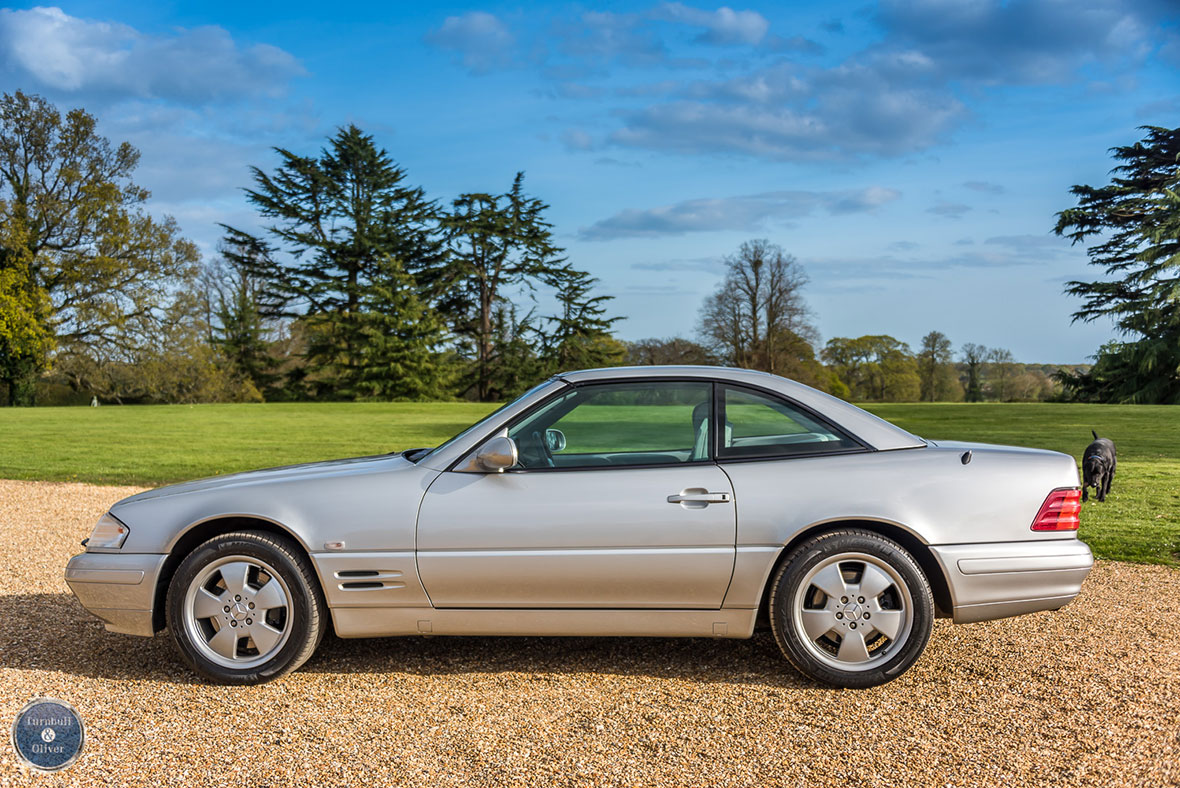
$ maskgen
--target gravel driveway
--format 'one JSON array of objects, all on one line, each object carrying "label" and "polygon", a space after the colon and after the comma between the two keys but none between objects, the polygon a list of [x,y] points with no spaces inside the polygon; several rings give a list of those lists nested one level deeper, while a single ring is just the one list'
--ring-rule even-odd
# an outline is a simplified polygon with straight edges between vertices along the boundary
[{"label": "gravel driveway", "polygon": [[83,759],[64,772],[47,778],[22,769],[8,741],[0,749],[0,785],[517,785],[747,785],[751,786],[1180,785],[1180,570],[1104,562],[1096,567],[1078,600],[1062,611],[957,628],[939,621],[926,653],[912,670],[891,684],[868,690],[831,690],[804,681],[781,659],[768,633],[748,640],[418,638],[354,641],[328,638],[305,668],[285,679],[262,687],[229,689],[196,683],[166,642],[108,634],[74,602],[61,578],[64,564],[107,505],[136,490],[82,485],[0,481],[0,724],[7,728],[23,703],[42,694],[72,702],[88,727]]}]

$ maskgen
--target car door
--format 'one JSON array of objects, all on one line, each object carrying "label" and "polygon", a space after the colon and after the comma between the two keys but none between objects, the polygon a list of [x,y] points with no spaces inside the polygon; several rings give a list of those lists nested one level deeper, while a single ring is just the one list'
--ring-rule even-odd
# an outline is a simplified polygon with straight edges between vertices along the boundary
[{"label": "car door", "polygon": [[518,444],[519,464],[505,473],[444,472],[432,483],[422,502],[416,531],[419,575],[433,605],[442,608],[620,608],[719,609],[733,572],[736,530],[735,505],[729,479],[712,459],[712,384],[707,381],[659,381],[583,385],[565,390],[508,426],[507,434]]}]

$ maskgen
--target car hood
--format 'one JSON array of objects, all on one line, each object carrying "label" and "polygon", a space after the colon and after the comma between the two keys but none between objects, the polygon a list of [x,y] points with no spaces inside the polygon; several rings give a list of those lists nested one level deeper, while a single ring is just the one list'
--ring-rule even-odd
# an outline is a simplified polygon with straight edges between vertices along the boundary
[{"label": "car hood", "polygon": [[395,453],[306,463],[237,473],[207,478],[161,487],[143,492],[119,501],[112,510],[120,506],[168,496],[265,483],[288,482],[304,479],[385,470],[394,470],[401,466],[414,466],[399,453]]}]

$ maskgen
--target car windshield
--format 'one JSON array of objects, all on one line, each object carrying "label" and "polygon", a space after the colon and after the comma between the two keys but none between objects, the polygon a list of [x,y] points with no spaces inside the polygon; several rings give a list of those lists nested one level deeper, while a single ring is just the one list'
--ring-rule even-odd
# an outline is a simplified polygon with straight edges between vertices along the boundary
[{"label": "car windshield", "polygon": [[531,388],[516,398],[505,403],[483,418],[468,427],[435,448],[426,450],[414,450],[412,454],[408,453],[405,458],[416,463],[444,449],[453,443],[481,429],[483,425],[494,418],[497,414],[521,400],[530,396],[538,390],[550,383],[552,379],[547,379]]}]

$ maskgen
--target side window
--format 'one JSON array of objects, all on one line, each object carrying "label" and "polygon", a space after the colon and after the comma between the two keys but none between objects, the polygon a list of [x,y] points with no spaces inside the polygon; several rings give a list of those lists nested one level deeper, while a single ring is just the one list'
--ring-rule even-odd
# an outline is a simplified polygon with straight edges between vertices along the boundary
[{"label": "side window", "polygon": [[811,416],[801,409],[773,396],[731,386],[720,386],[719,391],[724,426],[721,435],[719,458],[789,456],[859,449],[859,444],[833,427]]},{"label": "side window", "polygon": [[705,382],[653,382],[649,383],[615,383],[578,387],[530,414],[510,428],[508,434],[517,443],[520,467],[527,469],[672,464],[709,460],[709,446],[712,384]]}]

